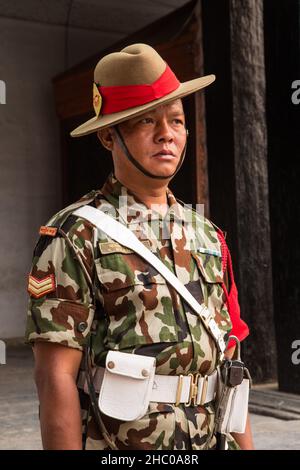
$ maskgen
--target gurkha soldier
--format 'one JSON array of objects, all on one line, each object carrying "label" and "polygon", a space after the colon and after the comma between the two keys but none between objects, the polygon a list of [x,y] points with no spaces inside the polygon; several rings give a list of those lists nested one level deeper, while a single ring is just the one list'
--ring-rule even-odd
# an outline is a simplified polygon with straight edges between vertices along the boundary
[{"label": "gurkha soldier", "polygon": [[[35,358],[35,375],[40,404],[40,420],[44,449],[196,450],[216,448],[216,393],[214,379],[221,357],[218,347],[233,334],[241,341],[248,335],[248,328],[240,316],[230,256],[222,231],[200,214],[177,200],[167,186],[183,163],[187,142],[187,132],[181,98],[205,87],[216,79],[212,75],[180,83],[170,68],[153,48],[144,44],[135,44],[101,59],[94,70],[93,101],[96,116],[74,130],[71,135],[76,138],[96,131],[102,145],[112,153],[114,168],[101,190],[92,191],[51,218],[40,230],[40,236],[35,247],[28,287],[30,293],[26,338],[33,347]],[[155,268],[152,263],[125,242],[125,226],[143,248],[179,280],[185,293],[180,295],[172,280],[167,281],[159,267]],[[253,448],[249,421],[241,434],[226,434],[227,447],[247,449]],[[210,322],[200,317],[185,296],[187,291],[208,315]],[[104,214],[113,221],[100,230],[98,223]],[[231,339],[224,354],[231,358],[236,344]],[[146,406],[142,416],[132,419],[136,407]],[[135,391],[149,383],[152,388],[143,396]],[[111,381],[117,385],[110,389],[107,403],[104,398]],[[155,363],[155,375],[151,378],[151,365]]]}]

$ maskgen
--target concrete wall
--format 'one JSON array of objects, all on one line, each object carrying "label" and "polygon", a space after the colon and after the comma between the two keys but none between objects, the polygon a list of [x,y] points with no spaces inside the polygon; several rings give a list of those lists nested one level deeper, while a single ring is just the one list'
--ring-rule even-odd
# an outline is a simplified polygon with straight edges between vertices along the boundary
[{"label": "concrete wall", "polygon": [[[6,84],[6,100],[0,99],[0,211],[1,231],[0,254],[1,265],[0,286],[0,338],[9,338],[23,336],[27,308],[26,276],[30,268],[33,247],[38,236],[38,229],[50,216],[61,208],[61,185],[59,127],[55,112],[51,80],[54,76],[137,29],[182,5],[186,0],[168,0],[162,3],[153,1],[151,15],[142,15],[133,22],[130,21],[131,15],[127,14],[126,28],[119,28],[114,9],[109,10],[109,3],[118,5],[123,8],[125,4],[118,1],[104,1],[107,10],[104,19],[101,15],[102,23],[108,26],[104,29],[87,28],[88,23],[80,26],[80,11],[73,10],[73,24],[66,20],[66,2],[46,2],[45,7],[37,10],[35,5],[41,5],[41,2],[27,0],[25,10],[22,2],[15,2],[0,0],[0,79]],[[89,18],[95,22],[93,6],[100,8],[100,3],[90,1]],[[52,8],[51,17],[45,18],[46,5]],[[82,7],[82,0],[73,4]],[[83,20],[87,22],[87,13]],[[62,5],[64,10],[60,12]]]},{"label": "concrete wall", "polygon": [[[27,302],[26,286],[26,276],[29,271],[33,247],[38,235],[38,228],[55,212],[61,208],[61,186],[59,128],[54,108],[51,78],[65,69],[65,27],[10,19],[0,17],[0,79],[6,83],[6,104],[0,105],[0,186],[1,196],[0,209],[1,231],[0,256],[1,264],[0,289],[0,338],[18,337],[24,334],[25,315]],[[98,51],[100,45],[110,44],[117,39],[117,35],[72,28],[69,32],[69,66]]]}]

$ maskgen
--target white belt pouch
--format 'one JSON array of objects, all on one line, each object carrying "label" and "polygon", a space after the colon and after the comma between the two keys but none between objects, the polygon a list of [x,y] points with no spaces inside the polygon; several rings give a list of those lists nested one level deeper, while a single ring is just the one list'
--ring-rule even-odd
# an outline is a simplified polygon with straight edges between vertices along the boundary
[{"label": "white belt pouch", "polygon": [[245,431],[248,411],[249,387],[249,379],[244,379],[241,384],[233,388],[230,394],[229,400],[225,415],[224,420],[221,431],[223,433],[233,432],[238,433],[244,433]]},{"label": "white belt pouch", "polygon": [[155,358],[134,354],[125,353],[117,351],[109,351],[107,355],[104,376],[99,395],[99,408],[104,414],[119,420],[128,421],[132,421],[140,419],[147,411],[153,386],[155,371]]},{"label": "white belt pouch", "polygon": [[241,384],[234,387],[227,387],[224,384],[221,375],[220,367],[218,367],[218,391],[216,401],[217,405],[219,403],[222,396],[224,397],[224,393],[227,388],[228,395],[226,401],[226,406],[222,405],[225,408],[223,417],[220,421],[217,431],[223,434],[234,432],[237,433],[245,433],[248,411],[248,403],[249,397],[250,381],[248,378],[244,378]]}]

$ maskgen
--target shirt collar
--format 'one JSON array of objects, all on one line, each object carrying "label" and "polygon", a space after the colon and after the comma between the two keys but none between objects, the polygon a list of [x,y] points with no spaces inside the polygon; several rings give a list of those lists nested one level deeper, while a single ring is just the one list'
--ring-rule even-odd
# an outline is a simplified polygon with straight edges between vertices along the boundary
[{"label": "shirt collar", "polygon": [[182,205],[178,203],[174,195],[168,187],[166,192],[169,209],[165,216],[162,215],[154,209],[149,208],[135,195],[118,180],[113,173],[111,173],[101,189],[101,192],[104,196],[114,207],[120,214],[121,218],[125,219],[126,223],[143,222],[152,220],[162,220],[166,219],[175,220],[177,219],[182,221],[184,217],[184,209]]}]

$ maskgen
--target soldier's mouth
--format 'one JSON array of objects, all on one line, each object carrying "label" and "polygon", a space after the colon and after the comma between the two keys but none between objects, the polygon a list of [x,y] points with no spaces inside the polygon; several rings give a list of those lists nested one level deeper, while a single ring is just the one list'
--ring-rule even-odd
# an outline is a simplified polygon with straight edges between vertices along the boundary
[{"label": "soldier's mouth", "polygon": [[166,161],[174,159],[175,157],[174,153],[170,150],[162,149],[164,150],[161,150],[152,156],[154,157],[162,160],[166,160]]},{"label": "soldier's mouth", "polygon": [[155,158],[161,160],[169,161],[174,159],[175,158],[174,155],[168,154],[157,154],[153,156]]}]

